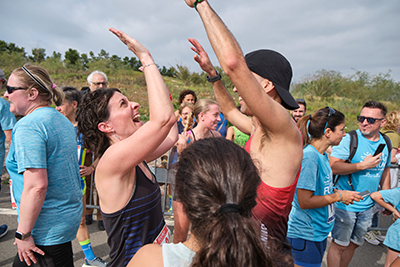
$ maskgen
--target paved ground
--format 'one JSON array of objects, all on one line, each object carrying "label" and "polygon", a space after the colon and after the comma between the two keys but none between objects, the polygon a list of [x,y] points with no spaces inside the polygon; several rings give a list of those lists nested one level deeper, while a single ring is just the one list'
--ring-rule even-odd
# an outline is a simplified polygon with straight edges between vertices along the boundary
[{"label": "paved ground", "polygon": [[[17,219],[16,212],[10,209],[11,207],[10,201],[9,188],[7,185],[3,185],[0,194],[0,225],[5,223],[9,226],[9,231],[7,235],[0,239],[0,266],[11,267],[14,258],[17,252],[16,248],[13,244],[15,231],[17,226]],[[383,245],[375,246],[366,243],[357,250],[350,265],[352,267],[361,267],[384,266],[387,248]],[[97,227],[97,223],[96,221],[91,225],[89,225],[89,229],[93,248],[96,256],[99,256],[108,261],[109,248],[107,244],[107,237],[105,231],[99,231]],[[82,266],[84,259],[84,255],[81,250],[78,242],[74,239],[73,244],[74,258],[75,266]],[[385,227],[389,225],[390,217],[383,217],[380,226]],[[168,226],[173,230],[173,220],[168,216],[166,216]],[[322,266],[326,267],[326,263],[325,260]]]}]

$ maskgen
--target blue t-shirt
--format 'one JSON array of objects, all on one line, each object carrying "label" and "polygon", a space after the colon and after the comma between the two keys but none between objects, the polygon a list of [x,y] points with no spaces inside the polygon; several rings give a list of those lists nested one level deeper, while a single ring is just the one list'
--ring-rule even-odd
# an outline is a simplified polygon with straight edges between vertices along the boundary
[{"label": "blue t-shirt", "polygon": [[24,185],[23,171],[31,168],[36,169],[43,168],[47,170],[48,184],[45,199],[43,205],[32,232],[35,244],[47,246],[60,244],[72,241],[75,237],[82,217],[82,192],[80,186],[80,179],[77,152],[76,134],[73,126],[66,117],[51,107],[43,107],[35,110],[17,122],[12,133],[12,142],[6,161],[6,165],[12,181],[12,189],[16,201],[18,215],[21,200],[21,196]]},{"label": "blue t-shirt", "polygon": [[[400,219],[397,219],[389,228],[387,232],[386,237],[383,243],[385,245],[392,249],[399,251],[400,251]],[[391,204],[399,211],[400,211],[400,187],[399,187],[387,190],[381,190],[380,192],[384,201]]]},{"label": "blue t-shirt", "polygon": [[[4,162],[5,152],[5,136],[4,131],[7,130],[11,130],[14,126],[16,122],[15,116],[14,114],[10,112],[10,106],[8,102],[0,96],[0,162],[2,163]],[[3,168],[1,166],[0,169],[0,176],[1,176]]]},{"label": "blue t-shirt", "polygon": [[[301,209],[299,205],[296,189],[292,205],[292,209],[289,215],[288,228],[287,236],[291,238],[300,238],[311,241],[320,242],[326,239],[334,224],[334,205],[332,204],[328,206],[312,209]],[[303,151],[303,157],[301,170],[297,185],[297,189],[303,189],[313,191],[316,196],[328,195],[333,193],[332,175],[332,171],[330,167],[328,158],[326,154],[322,155],[311,145],[307,145]]]},{"label": "blue t-shirt", "polygon": [[[368,189],[371,193],[377,191],[381,178],[383,172],[386,167],[390,167],[391,152],[388,149],[386,145],[382,154],[380,163],[374,168],[364,170],[351,174],[351,180],[354,188],[357,192],[361,192]],[[380,143],[387,145],[381,134],[378,141],[371,141],[365,138],[359,130],[357,130],[358,144],[357,150],[351,162],[352,163],[357,163],[361,162],[369,155],[373,155]],[[346,205],[342,203],[338,202],[335,204],[337,208],[353,212],[359,212],[364,211],[370,208],[374,205],[374,201],[369,197],[367,197],[363,200],[350,205]],[[349,148],[350,140],[350,136],[348,133],[342,140],[339,145],[334,147],[331,156],[343,160],[347,160],[350,152]],[[352,190],[352,189],[348,182],[348,175],[341,175],[336,186],[341,190]]]}]

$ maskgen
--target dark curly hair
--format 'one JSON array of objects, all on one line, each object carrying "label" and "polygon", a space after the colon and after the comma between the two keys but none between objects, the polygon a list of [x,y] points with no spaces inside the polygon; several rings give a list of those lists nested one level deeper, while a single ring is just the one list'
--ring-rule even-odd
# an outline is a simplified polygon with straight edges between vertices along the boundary
[{"label": "dark curly hair", "polygon": [[188,90],[184,90],[180,92],[179,97],[179,104],[181,104],[186,96],[187,95],[192,95],[194,98],[194,105],[197,101],[197,98],[196,93],[192,90],[186,89]]},{"label": "dark curly hair", "polygon": [[97,158],[101,157],[106,150],[110,145],[109,140],[106,135],[98,129],[98,124],[108,120],[110,114],[108,107],[109,100],[113,96],[115,92],[121,92],[115,88],[111,88],[107,89],[98,89],[94,91],[86,93],[83,98],[80,106],[78,107],[77,112],[76,119],[78,123],[77,127],[78,129],[78,136],[82,134],[84,147],[93,151]]},{"label": "dark curly hair", "polygon": [[[247,152],[232,142],[223,138],[209,138],[196,141],[192,145],[185,149],[181,155],[176,176],[176,192],[186,212],[188,218],[192,225],[192,233],[196,236],[200,249],[193,259],[191,266],[273,266],[272,260],[266,247],[261,240],[260,225],[252,216],[251,211],[256,204],[257,188],[261,181],[256,167]],[[227,203],[232,203],[240,206],[240,212],[234,212],[221,214],[218,208]]]}]

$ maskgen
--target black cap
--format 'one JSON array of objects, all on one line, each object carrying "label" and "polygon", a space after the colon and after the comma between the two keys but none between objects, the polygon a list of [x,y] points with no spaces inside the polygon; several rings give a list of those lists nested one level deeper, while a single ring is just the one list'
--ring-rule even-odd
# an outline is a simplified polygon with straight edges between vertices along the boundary
[{"label": "black cap", "polygon": [[277,52],[272,50],[262,49],[263,50],[258,50],[248,53],[245,57],[246,62],[249,69],[253,72],[271,81],[275,87],[282,101],[282,105],[287,109],[292,110],[300,108],[297,103],[289,91],[291,81],[292,77],[292,70],[291,66],[289,62],[284,56]]}]

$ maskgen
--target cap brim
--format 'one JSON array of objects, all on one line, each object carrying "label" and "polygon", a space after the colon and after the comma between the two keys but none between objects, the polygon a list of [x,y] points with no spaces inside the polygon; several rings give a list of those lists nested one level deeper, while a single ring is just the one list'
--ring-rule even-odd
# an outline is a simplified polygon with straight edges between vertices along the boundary
[{"label": "cap brim", "polygon": [[299,107],[299,106],[293,97],[290,93],[290,92],[285,89],[278,84],[274,84],[275,87],[282,101],[282,105],[287,109],[291,110],[298,109]]}]

